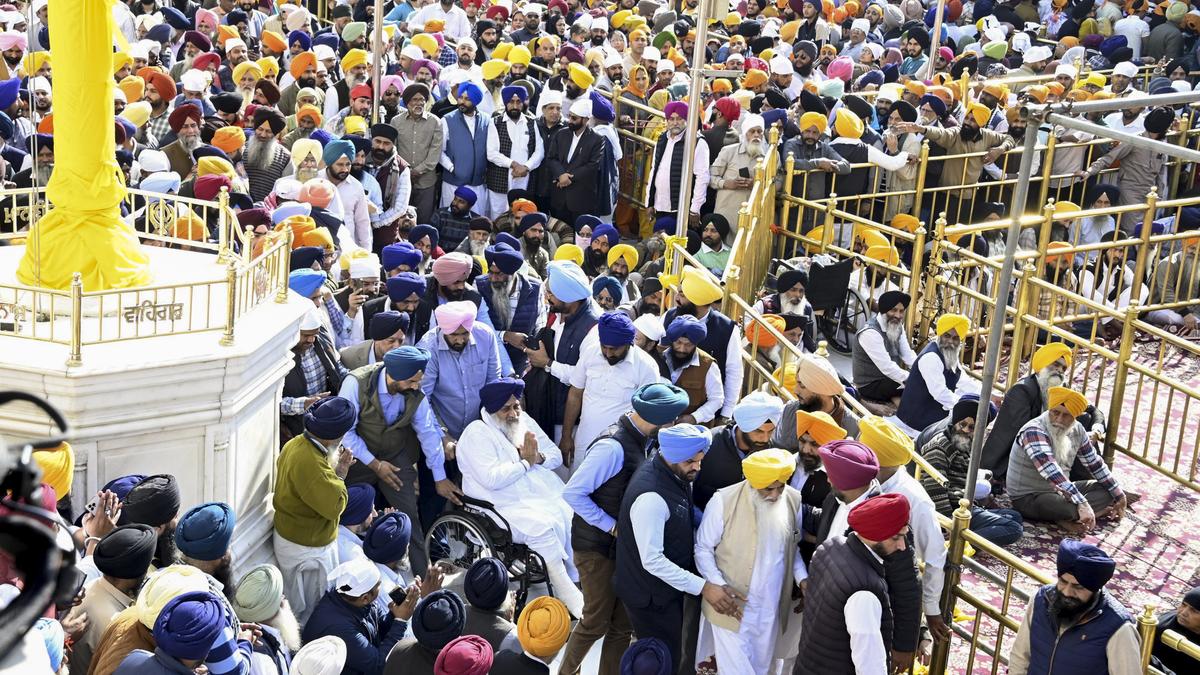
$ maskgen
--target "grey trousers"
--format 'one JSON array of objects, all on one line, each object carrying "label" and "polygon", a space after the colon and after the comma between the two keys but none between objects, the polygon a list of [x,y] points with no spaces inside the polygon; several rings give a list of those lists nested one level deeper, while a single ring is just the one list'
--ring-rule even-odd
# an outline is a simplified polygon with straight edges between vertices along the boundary
[{"label": "grey trousers", "polygon": [[[1067,498],[1055,492],[1050,492],[1013,498],[1013,507],[1026,519],[1040,521],[1053,521],[1076,520],[1078,516],[1078,507]],[[1105,487],[1095,480],[1080,480],[1073,483],[1083,494],[1095,513],[1099,513],[1113,503],[1114,499]]]}]

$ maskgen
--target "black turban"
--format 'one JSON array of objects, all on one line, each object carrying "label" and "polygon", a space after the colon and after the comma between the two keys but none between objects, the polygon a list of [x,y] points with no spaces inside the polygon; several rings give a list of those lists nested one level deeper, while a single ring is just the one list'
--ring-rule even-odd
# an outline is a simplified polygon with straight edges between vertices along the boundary
[{"label": "black turban", "polygon": [[887,291],[878,297],[878,312],[885,313],[893,309],[898,305],[902,304],[907,308],[911,303],[911,296],[900,291]]},{"label": "black turban", "polygon": [[809,330],[808,319],[806,316],[799,314],[789,314],[791,313],[782,315],[785,323],[784,331],[790,331],[800,327],[806,334]]},{"label": "black turban", "polygon": [[889,116],[895,112],[899,112],[901,119],[905,122],[916,122],[918,117],[918,112],[916,108],[906,101],[899,100],[892,103],[889,112]]},{"label": "black turban", "polygon": [[662,282],[656,277],[648,276],[643,279],[640,288],[642,297],[648,296],[663,290]]},{"label": "black turban", "polygon": [[727,219],[721,214],[714,213],[703,216],[700,220],[701,231],[707,225],[711,223],[721,236],[723,238],[728,237],[730,230],[730,225]]},{"label": "black turban", "polygon": [[119,579],[139,579],[145,576],[156,551],[157,533],[154,528],[144,524],[131,524],[119,527],[113,530],[100,541],[93,554],[96,566],[102,574]]},{"label": "black turban", "polygon": [[371,138],[382,137],[393,143],[397,142],[398,136],[398,130],[390,124],[381,124],[374,124],[370,129],[370,134]]},{"label": "black turban", "polygon": [[236,92],[222,92],[210,97],[210,102],[217,111],[228,114],[237,114],[241,109],[243,101],[243,96]]},{"label": "black turban", "polygon": [[806,288],[809,281],[808,274],[801,270],[789,270],[780,274],[777,279],[776,287],[779,293],[784,293],[798,285],[802,286]]},{"label": "black turban", "polygon": [[407,86],[404,90],[401,95],[402,102],[407,106],[412,97],[419,94],[428,102],[430,98],[430,90],[428,86],[420,82],[416,82]]},{"label": "black turban", "polygon": [[931,42],[931,37],[927,29],[923,27],[913,27],[907,31],[906,38],[914,40],[921,46],[922,50],[929,50]]},{"label": "black turban", "polygon": [[381,311],[373,315],[370,321],[368,331],[370,340],[383,340],[402,330],[407,332],[409,325],[409,314],[395,311]]},{"label": "black turban", "polygon": [[1166,133],[1175,119],[1175,114],[1170,108],[1160,107],[1152,110],[1144,119],[1144,128],[1148,131],[1161,135]]},{"label": "black turban", "polygon": [[178,515],[181,500],[178,486],[174,476],[167,474],[149,476],[139,483],[130,491],[122,505],[122,510],[119,525],[139,523],[155,527],[168,523]]},{"label": "black turban", "polygon": [[841,100],[844,106],[846,107],[858,117],[868,123],[872,118],[873,106],[860,96],[855,94],[845,95]]},{"label": "black turban", "polygon": [[828,115],[828,109],[822,101],[820,97],[813,93],[807,90],[802,90],[800,96],[801,109],[805,112],[817,112],[823,115]]},{"label": "black turban", "polygon": [[260,127],[264,122],[268,124],[273,134],[278,134],[286,127],[286,121],[283,115],[277,108],[261,106],[256,108],[253,118],[254,129]]}]

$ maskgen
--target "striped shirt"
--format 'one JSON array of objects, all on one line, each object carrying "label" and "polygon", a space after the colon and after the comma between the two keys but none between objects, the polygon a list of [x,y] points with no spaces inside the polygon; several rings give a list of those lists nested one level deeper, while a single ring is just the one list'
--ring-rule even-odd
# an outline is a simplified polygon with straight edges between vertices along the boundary
[{"label": "striped shirt", "polygon": [[1068,434],[1076,446],[1074,455],[1064,468],[1056,459],[1052,439],[1047,429],[1048,423],[1047,412],[1022,427],[1018,434],[1009,471],[1008,490],[1014,498],[1048,491],[1039,486],[1026,469],[1029,463],[1053,490],[1078,505],[1086,502],[1084,495],[1068,476],[1071,466],[1077,458],[1091,476],[1109,491],[1115,500],[1124,495],[1121,489],[1081,424],[1076,422]]},{"label": "striped shirt", "polygon": [[288,173],[291,158],[289,151],[280,144],[276,144],[274,156],[265,168],[259,168],[244,164],[249,184],[249,192],[251,199],[255,202],[261,202],[270,194],[277,180]]}]

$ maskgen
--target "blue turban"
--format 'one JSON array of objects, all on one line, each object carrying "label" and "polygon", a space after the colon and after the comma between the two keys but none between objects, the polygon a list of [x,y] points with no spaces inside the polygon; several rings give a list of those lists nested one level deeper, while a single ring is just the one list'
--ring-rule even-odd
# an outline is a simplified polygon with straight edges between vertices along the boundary
[{"label": "blue turban", "polygon": [[885,66],[881,69],[883,74],[885,83],[897,82],[899,78],[899,66],[894,63]]},{"label": "blue turban", "polygon": [[39,632],[45,644],[49,658],[52,672],[58,672],[62,664],[65,646],[65,632],[61,624],[56,620],[43,617],[36,622],[35,627]]},{"label": "blue turban", "polygon": [[607,289],[610,295],[615,301],[619,303],[622,297],[620,281],[610,276],[597,276],[592,283],[592,298],[598,298],[601,291]]},{"label": "blue turban", "polygon": [[[156,25],[146,32],[145,39],[162,44],[170,40],[171,36],[172,26],[164,23]],[[159,9],[159,11],[165,12],[167,8]]]},{"label": "blue turban", "polygon": [[181,594],[168,602],[160,612],[154,624],[153,633],[157,646],[167,654],[177,659],[204,660],[229,626],[225,608],[221,599],[210,591],[194,591]]},{"label": "blue turban", "polygon": [[368,337],[372,340],[382,340],[390,337],[399,331],[408,331],[410,320],[408,314],[390,310],[375,313],[369,322]]},{"label": "blue turban", "polygon": [[738,428],[744,432],[750,432],[758,429],[768,422],[778,426],[782,416],[784,405],[782,399],[761,391],[755,391],[741,399],[735,406],[732,414],[734,421]]},{"label": "blue turban", "polygon": [[355,150],[355,153],[370,153],[372,149],[371,141],[366,138],[365,137],[353,134],[347,134],[342,137],[342,139],[352,144]]},{"label": "blue turban", "polygon": [[417,642],[428,649],[439,651],[448,643],[461,635],[465,622],[465,607],[460,597],[450,590],[440,589],[422,598],[415,608],[410,624]]},{"label": "blue turban", "polygon": [[413,245],[406,241],[386,245],[381,252],[381,260],[383,268],[388,271],[404,265],[414,269],[419,265],[422,259],[422,253],[415,249]]},{"label": "blue turban", "polygon": [[871,70],[864,74],[858,79],[856,88],[861,91],[870,85],[881,86],[884,82],[884,76],[881,70]]},{"label": "blue turban", "polygon": [[764,129],[769,129],[777,123],[786,122],[787,109],[778,108],[760,113],[764,123]]},{"label": "blue turban", "polygon": [[511,398],[515,397],[519,400],[523,394],[525,385],[523,380],[516,378],[500,378],[484,385],[479,392],[481,404],[488,413],[494,414],[506,405]]},{"label": "blue turban", "polygon": [[673,671],[670,650],[666,643],[658,638],[651,637],[640,639],[632,643],[626,650],[620,661],[620,675],[670,675]]},{"label": "blue turban", "polygon": [[54,137],[49,134],[37,133],[27,137],[27,152],[32,155],[36,155],[41,149],[46,148],[53,151],[54,147]]},{"label": "blue turban", "polygon": [[606,223],[601,223],[600,225],[593,227],[592,236],[593,241],[602,237],[607,238],[610,247],[617,245],[620,241],[620,235],[613,225]]},{"label": "blue turban", "polygon": [[339,51],[341,45],[339,36],[332,33],[323,33],[318,35],[311,41],[314,48],[319,45],[324,45],[330,47],[335,53]]},{"label": "blue turban", "polygon": [[230,161],[228,154],[216,147],[211,145],[201,145],[191,152],[194,160],[198,160],[204,157],[217,157],[226,161]]},{"label": "blue turban", "polygon": [[393,511],[375,519],[363,538],[363,551],[370,560],[380,564],[387,564],[402,560],[406,556],[411,537],[411,520],[403,511]]},{"label": "blue turban", "polygon": [[582,301],[591,297],[591,287],[586,275],[578,265],[572,261],[553,261],[547,264],[547,286],[554,297],[563,302],[568,303]]},{"label": "blue turban", "polygon": [[236,516],[229,505],[219,502],[210,502],[193,507],[179,519],[175,532],[174,539],[177,547],[181,553],[190,558],[203,561],[213,561],[221,559],[228,550],[236,522]]},{"label": "blue turban", "polygon": [[324,148],[330,143],[334,141],[334,137],[331,133],[324,129],[317,129],[310,134],[309,138],[312,140],[316,140]]},{"label": "blue turban", "polygon": [[523,255],[507,244],[499,243],[486,248],[484,252],[485,259],[488,264],[497,268],[506,275],[514,275],[524,263]]},{"label": "blue turban", "polygon": [[440,232],[430,224],[418,224],[411,229],[408,236],[408,242],[414,244],[425,237],[429,237],[431,248],[436,248],[440,240]]},{"label": "blue turban", "polygon": [[7,141],[11,139],[15,130],[12,120],[6,113],[0,111],[0,137]]},{"label": "blue turban", "polygon": [[1099,547],[1076,540],[1065,539],[1061,541],[1057,557],[1057,570],[1060,577],[1065,574],[1072,574],[1081,585],[1094,593],[1100,591],[1114,574],[1116,562]]},{"label": "blue turban", "polygon": [[661,383],[651,383],[639,387],[632,396],[632,408],[641,418],[650,423],[659,426],[673,422],[684,412],[690,403],[687,393],[681,388],[673,384]]},{"label": "blue turban", "polygon": [[312,45],[312,39],[306,31],[294,30],[288,34],[288,43],[289,47],[299,41],[303,51],[307,51],[311,49]]},{"label": "blue turban", "polygon": [[454,196],[462,199],[467,202],[469,207],[474,206],[478,198],[477,194],[470,188],[464,185],[455,189],[453,194]]},{"label": "blue turban", "polygon": [[407,345],[388,351],[383,358],[386,374],[394,380],[407,380],[425,369],[430,358],[430,353],[423,348]]},{"label": "blue turban", "polygon": [[460,99],[465,96],[471,102],[473,106],[477,106],[483,101],[483,92],[481,88],[473,82],[468,81],[460,83],[456,90],[456,94]]},{"label": "blue turban", "polygon": [[327,278],[325,273],[311,269],[298,269],[289,273],[289,288],[306,298],[311,298],[322,286]]},{"label": "blue turban", "polygon": [[994,8],[994,0],[977,0],[974,5],[973,16],[977,15],[981,17],[986,16],[991,14]]},{"label": "blue turban", "polygon": [[494,244],[506,244],[515,250],[521,250],[521,242],[514,236],[510,233],[506,232],[498,232],[494,237]]},{"label": "blue turban", "polygon": [[352,163],[356,153],[354,146],[351,142],[344,140],[335,140],[326,145],[323,150],[322,159],[326,166],[331,166],[343,156],[347,157]]},{"label": "blue turban", "polygon": [[192,29],[192,24],[184,14],[179,10],[171,6],[167,6],[159,9],[166,24],[175,29],[186,31]]},{"label": "blue turban", "polygon": [[313,437],[323,440],[341,439],[354,425],[356,420],[356,413],[354,407],[349,401],[338,396],[332,396],[320,400],[313,404],[304,415],[304,427]]},{"label": "blue turban", "polygon": [[413,272],[404,272],[387,279],[386,284],[387,294],[392,302],[397,303],[407,300],[414,293],[420,297],[425,295],[427,287],[426,278]]},{"label": "blue turban", "polygon": [[653,228],[654,232],[666,232],[670,234],[674,234],[677,226],[677,219],[675,215],[659,215],[655,221]]},{"label": "blue turban", "polygon": [[666,327],[664,343],[669,344],[674,342],[681,337],[686,338],[695,345],[699,345],[707,336],[707,328],[705,323],[690,315],[679,315]]},{"label": "blue turban", "polygon": [[499,609],[503,604],[507,597],[509,589],[509,575],[506,566],[496,558],[486,557],[480,559],[473,563],[466,573],[464,580],[464,589],[467,600],[473,607],[486,611],[493,611]]},{"label": "blue turban", "polygon": [[[157,172],[146,176],[138,185],[139,189],[154,193],[178,193],[181,184],[181,180],[179,175],[171,171]],[[148,201],[152,203],[160,199],[156,196],[147,196]]]},{"label": "blue turban", "polygon": [[619,310],[614,310],[602,314],[597,323],[599,341],[602,346],[614,346],[633,345],[635,331],[633,323],[626,312]]},{"label": "blue turban", "polygon": [[139,483],[147,477],[144,475],[134,474],[114,478],[103,486],[102,491],[111,491],[117,496],[119,500],[124,501],[129,492]]},{"label": "blue turban", "polygon": [[523,235],[529,229],[535,225],[541,224],[544,228],[548,223],[548,218],[546,214],[541,212],[533,212],[527,214],[522,217],[515,231],[517,235]]},{"label": "blue turban", "polygon": [[934,111],[938,118],[944,117],[946,113],[946,105],[940,98],[932,94],[924,94],[919,101],[922,104],[928,104],[933,111]]},{"label": "blue turban", "polygon": [[374,507],[376,492],[374,487],[368,483],[358,483],[347,486],[347,504],[340,516],[339,523],[344,526],[353,526],[365,522],[370,516]]},{"label": "blue turban", "polygon": [[1106,58],[1111,59],[1113,54],[1119,50],[1128,47],[1128,40],[1126,36],[1122,35],[1114,35],[1103,40],[1100,46],[1099,50]]},{"label": "blue turban", "polygon": [[502,88],[501,93],[501,99],[505,105],[514,97],[518,98],[523,104],[527,102],[528,98],[528,92],[523,86],[510,85]]},{"label": "blue turban", "polygon": [[668,463],[681,463],[702,452],[707,452],[711,444],[711,438],[706,428],[693,424],[680,424],[660,430],[658,434],[660,453]]},{"label": "blue turban", "polygon": [[277,225],[288,218],[295,216],[311,216],[312,208],[310,204],[302,202],[288,202],[277,207],[272,213],[271,217],[273,225]]},{"label": "blue turban", "polygon": [[615,112],[611,101],[605,96],[598,91],[593,89],[590,94],[590,100],[592,104],[592,117],[603,123],[612,123],[615,119]]},{"label": "blue turban", "polygon": [[[953,406],[951,412],[951,423],[956,424],[964,419],[969,418],[974,419],[977,414],[980,397],[976,394],[965,394],[959,398]],[[989,401],[988,414],[988,422],[994,421],[998,413],[997,405]]]},{"label": "blue turban", "polygon": [[319,262],[324,259],[325,252],[323,248],[314,246],[303,246],[292,250],[290,260],[290,268],[292,272],[302,269],[311,269],[314,264]]},{"label": "blue turban", "polygon": [[585,214],[578,217],[577,218],[573,226],[574,231],[577,235],[584,227],[590,227],[593,231],[602,224],[602,221],[594,215]]}]

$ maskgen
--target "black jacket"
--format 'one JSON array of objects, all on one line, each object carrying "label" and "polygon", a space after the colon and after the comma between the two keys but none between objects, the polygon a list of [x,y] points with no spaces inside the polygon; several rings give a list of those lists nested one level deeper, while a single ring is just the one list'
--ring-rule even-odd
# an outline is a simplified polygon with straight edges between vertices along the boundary
[{"label": "black jacket", "polygon": [[572,224],[576,215],[589,212],[595,197],[596,181],[601,168],[604,139],[589,128],[585,128],[576,145],[574,154],[570,152],[574,133],[567,127],[554,133],[547,148],[544,166],[548,169],[547,179],[553,187],[559,176],[565,173],[573,175],[571,184],[565,188],[554,187],[551,192],[551,208],[554,215]]}]

